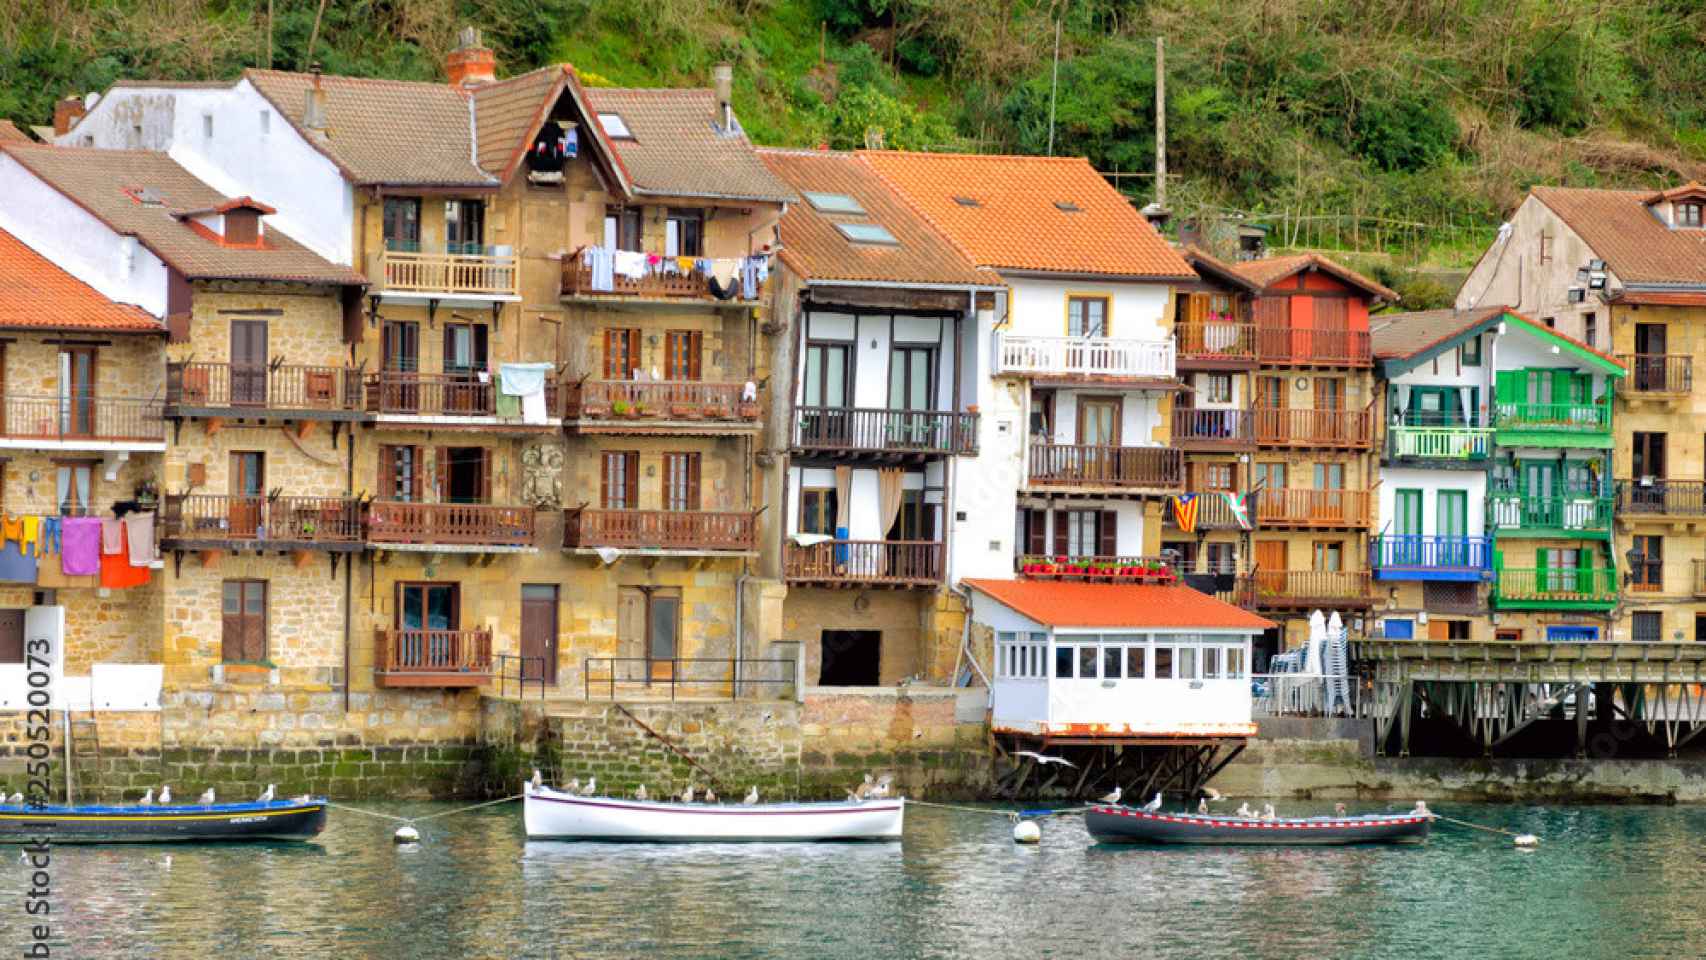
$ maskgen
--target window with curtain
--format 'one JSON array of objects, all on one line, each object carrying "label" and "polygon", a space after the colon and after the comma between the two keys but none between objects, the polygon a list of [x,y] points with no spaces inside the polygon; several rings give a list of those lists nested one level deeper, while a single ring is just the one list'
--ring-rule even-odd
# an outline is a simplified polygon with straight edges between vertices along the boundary
[{"label": "window with curtain", "polygon": [[57,503],[60,515],[86,515],[92,512],[92,486],[93,464],[81,462],[56,464]]},{"label": "window with curtain", "polygon": [[1109,299],[1104,297],[1068,297],[1067,335],[1075,337],[1109,337],[1108,327]]}]

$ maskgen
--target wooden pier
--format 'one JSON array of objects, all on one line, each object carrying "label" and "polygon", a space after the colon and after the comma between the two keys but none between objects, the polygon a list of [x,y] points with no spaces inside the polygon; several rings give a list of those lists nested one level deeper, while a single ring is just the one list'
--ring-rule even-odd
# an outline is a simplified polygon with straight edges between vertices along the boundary
[{"label": "wooden pier", "polygon": [[[1247,736],[1164,737],[1160,736],[1119,737],[1115,736],[1074,737],[995,732],[993,737],[997,774],[994,791],[998,798],[1009,800],[1037,797],[1060,791],[1075,799],[1095,799],[1119,786],[1126,801],[1143,802],[1158,792],[1190,798],[1245,749]],[[1022,751],[1061,759],[1067,763],[1043,763],[1031,757],[1017,755]]]}]

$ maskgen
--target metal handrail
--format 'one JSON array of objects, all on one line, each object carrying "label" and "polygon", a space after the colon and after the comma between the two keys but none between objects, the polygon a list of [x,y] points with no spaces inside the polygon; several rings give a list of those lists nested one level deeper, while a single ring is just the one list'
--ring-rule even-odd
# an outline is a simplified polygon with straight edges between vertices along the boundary
[{"label": "metal handrail", "polygon": [[[526,686],[530,682],[536,682],[539,688],[539,697],[541,702],[545,701],[547,685],[544,678],[545,656],[527,656],[515,654],[500,653],[493,655],[499,698],[505,697],[509,677],[505,670],[505,664],[512,660],[517,661],[517,670],[515,678],[518,683],[518,699],[525,699]],[[526,675],[526,668],[529,662],[536,662],[540,665],[539,675],[536,681],[529,681]]]},{"label": "metal handrail", "polygon": [[[595,682],[604,685],[604,699],[615,701],[617,685],[668,686],[671,701],[675,701],[677,687],[695,685],[717,685],[731,688],[729,699],[737,699],[740,688],[750,684],[765,684],[783,686],[793,685],[795,660],[787,658],[706,658],[586,657],[583,672],[583,691],[585,699],[592,700]],[[714,664],[728,668],[728,675],[715,677],[685,677],[681,668],[685,664]],[[755,678],[749,668],[772,664],[784,665],[784,679]],[[640,665],[645,676],[638,678],[618,678],[616,667],[621,664]],[[654,676],[654,667],[669,664],[667,676]],[[594,678],[594,668],[599,665],[607,667],[606,675]]]}]

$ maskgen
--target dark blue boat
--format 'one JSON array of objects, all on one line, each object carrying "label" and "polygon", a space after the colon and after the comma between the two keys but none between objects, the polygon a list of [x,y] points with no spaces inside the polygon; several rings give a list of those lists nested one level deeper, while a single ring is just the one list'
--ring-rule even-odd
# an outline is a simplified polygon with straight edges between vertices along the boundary
[{"label": "dark blue boat", "polygon": [[1334,845],[1377,843],[1422,843],[1427,839],[1434,815],[1424,812],[1304,818],[1265,819],[1225,816],[1162,813],[1117,806],[1095,806],[1086,813],[1086,828],[1095,839],[1106,842],[1217,845]]},{"label": "dark blue boat", "polygon": [[139,805],[47,805],[35,808],[18,804],[0,804],[0,843],[19,843],[45,837],[56,843],[79,843],[274,840],[309,840],[324,830],[327,806],[324,797],[305,800],[282,800],[206,805],[143,806]]}]

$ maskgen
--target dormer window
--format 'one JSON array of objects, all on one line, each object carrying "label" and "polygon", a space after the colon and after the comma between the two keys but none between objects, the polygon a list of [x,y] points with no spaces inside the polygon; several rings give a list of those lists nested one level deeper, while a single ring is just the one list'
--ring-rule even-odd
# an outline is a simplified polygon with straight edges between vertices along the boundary
[{"label": "dormer window", "polygon": [[1690,201],[1677,204],[1676,225],[1682,227],[1698,228],[1702,226],[1702,203],[1695,201]]}]

